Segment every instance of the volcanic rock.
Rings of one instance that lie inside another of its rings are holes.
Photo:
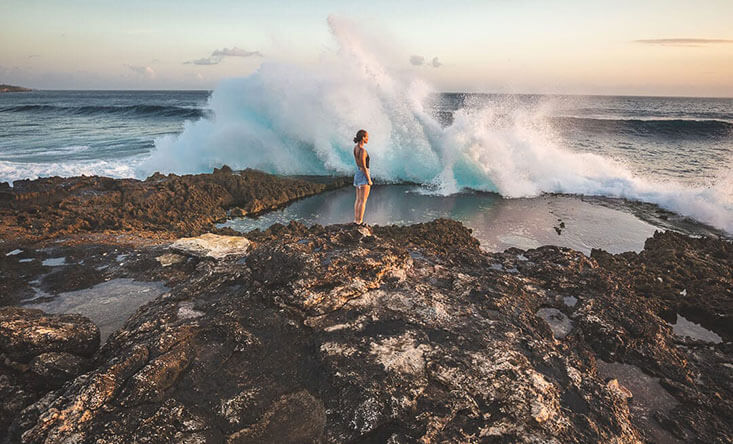
[[[96,350],[99,344],[99,330],[91,321],[79,315],[49,315],[38,310],[7,307],[0,309],[0,397],[3,401],[0,405],[0,437],[4,434],[10,422],[26,407],[39,399],[50,390],[58,388],[65,382],[74,378],[88,369],[90,362],[85,358],[91,356]]]
[[[166,293],[142,307],[95,354],[93,368],[36,401],[14,417],[6,442],[393,442],[637,442],[664,439],[705,442],[731,442],[733,414],[729,341],[696,349],[680,344],[661,315],[675,297],[662,291],[642,294],[625,267],[632,259],[600,254],[601,262],[575,251],[554,246],[486,254],[464,226],[447,219],[406,227],[306,226],[296,223],[246,235],[252,244],[245,260],[191,258],[185,263],[188,275]],[[663,263],[671,267],[693,258],[714,258],[715,267],[696,269],[698,281],[710,283],[711,300],[730,303],[728,290],[717,284],[727,278],[731,264],[720,241],[699,242],[669,233],[655,235],[656,243],[670,248],[646,250],[633,259],[639,268]],[[544,318],[570,321],[560,335]]]
[[[83,316],[74,314],[54,315],[48,315],[39,310],[14,307],[2,307],[0,311],[0,351],[12,359],[21,362],[27,362],[32,358],[46,352],[64,352],[89,357],[99,348],[100,335],[99,330],[96,325]]]
[[[333,179],[325,183],[275,176],[249,169],[239,173],[234,172],[227,166],[210,174],[188,175],[183,176],[155,174],[143,181],[132,179],[114,179],[96,176],[63,178],[56,177],[14,181],[13,187],[0,191],[0,238],[27,241],[35,241],[91,232],[134,232],[166,237],[195,236],[214,229],[214,223],[225,219],[227,208],[239,207],[249,215],[279,207],[293,200],[345,185],[347,181],[342,178]]]
[[[64,352],[46,352],[35,357],[30,361],[29,370],[43,380],[50,386],[60,386],[66,381],[80,374],[84,370],[87,365],[86,360],[79,356]]]
[[[727,341],[733,341],[733,243],[704,237],[694,238],[669,231],[664,233],[657,232],[645,242],[645,249],[639,253],[629,252],[613,256],[601,250],[593,250],[590,255],[603,267],[614,272],[624,282],[628,282],[634,292],[659,304],[659,311],[669,323],[675,322],[675,313],[680,313],[686,318],[718,333]]]

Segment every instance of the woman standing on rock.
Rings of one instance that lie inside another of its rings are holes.
[[[353,150],[353,153],[358,170],[354,176],[353,184],[356,189],[356,199],[354,207],[354,224],[363,225],[363,220],[367,198],[369,197],[370,188],[373,183],[370,176],[369,165],[370,158],[364,146],[368,142],[369,136],[366,130],[360,129],[353,140],[356,144]]]

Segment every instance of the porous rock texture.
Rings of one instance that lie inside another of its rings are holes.
[[[669,309],[668,320],[674,321],[673,313],[680,313],[689,319],[715,330],[729,342],[733,340],[733,247],[732,243],[704,237],[695,238],[672,232],[656,232],[654,236],[646,240],[644,249],[641,253],[629,252],[617,255],[611,255],[601,250],[592,250],[591,255],[603,267],[614,272],[632,287],[636,293],[660,302],[661,306]]]
[[[88,369],[89,359],[99,347],[100,333],[96,325],[83,316],[73,314],[61,315],[49,315],[38,310],[13,307],[2,307],[0,311],[0,400],[0,436],[4,433],[12,419],[25,407],[38,399],[51,389],[58,388],[65,382],[79,375]]]
[[[572,250],[554,247],[491,254],[481,251],[470,231],[455,221],[438,220],[408,227],[306,226],[295,223],[246,234],[251,243],[248,256],[224,259],[196,258],[166,266],[165,271],[187,266],[187,277],[159,298],[141,307],[95,354],[92,369],[48,393],[17,415],[7,433],[6,443],[92,442],[103,443],[147,442],[228,443],[271,442],[391,442],[550,442],[731,442],[733,409],[731,344],[681,344],[661,316],[677,308],[675,299],[662,291],[642,293],[625,269],[632,259],[604,255],[601,262]],[[699,270],[699,280],[723,282],[731,268],[730,243],[686,242],[684,258],[705,258],[722,248],[724,254],[714,260],[722,266]],[[634,261],[637,267],[653,255],[655,263],[676,264],[679,257],[655,246],[687,241],[670,233],[658,235]],[[563,317],[569,318],[562,338],[556,338],[547,320]],[[716,297],[730,316],[730,293],[711,284]],[[623,380],[627,374],[644,375],[627,388]]]
[[[342,186],[347,182],[341,177],[323,183],[293,178],[280,177],[249,169],[241,172],[235,172],[225,166],[209,174],[187,175],[182,176],[155,174],[142,181],[134,179],[116,179],[94,176],[86,176],[66,178],[57,177],[15,181],[12,188],[6,183],[0,184],[0,238],[26,241],[36,241],[84,232],[122,231],[149,232],[159,235],[194,236],[213,229],[213,223],[225,220],[228,209],[236,209],[239,215],[254,214],[281,206],[293,200],[315,194],[334,187]]]
[[[26,362],[32,358],[46,352],[67,352],[83,356],[91,356],[96,350],[99,345],[100,335],[96,325],[82,316],[73,314],[61,315],[47,315],[39,310],[14,307],[0,308],[0,350],[7,356],[17,361]]]

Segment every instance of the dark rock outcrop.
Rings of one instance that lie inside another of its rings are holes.
[[[63,178],[58,177],[15,181],[12,187],[0,188],[0,238],[29,242],[81,233],[110,231],[147,232],[153,237],[190,236],[213,230],[213,223],[226,219],[226,209],[237,208],[240,214],[254,214],[281,206],[293,200],[315,194],[348,183],[342,178],[336,178],[325,183],[275,176],[249,169],[237,174],[226,166],[209,174],[177,176],[172,174],[165,176],[157,173],[142,181],[131,179],[114,179],[98,176]]]
[[[733,341],[733,257],[733,244],[709,238],[695,238],[671,232],[658,233],[646,240],[644,250],[639,253],[629,252],[614,256],[599,250],[593,250],[591,255],[600,265],[616,274],[622,280],[630,284],[636,294],[657,302],[660,306],[660,314],[673,323],[675,313],[681,313],[691,320],[718,332],[728,341]]]
[[[83,316],[74,314],[56,315],[48,315],[39,310],[10,307],[0,308],[0,351],[15,361],[27,362],[34,357],[47,352],[64,352],[89,357],[96,351],[99,346],[100,337],[99,330],[95,324]]]
[[[0,84],[0,93],[21,92],[29,92],[34,90],[28,88],[17,86],[4,84]]]
[[[186,277],[167,293],[140,308],[95,355],[92,369],[34,402],[14,417],[6,442],[393,442],[731,442],[733,407],[730,342],[700,346],[680,343],[661,316],[675,296],[661,289],[644,295],[628,270],[628,255],[587,257],[573,250],[555,247],[490,254],[481,251],[467,229],[453,221],[441,220],[409,227],[305,226],[296,223],[246,235],[252,243],[245,259],[191,258],[164,268],[186,267]],[[709,297],[730,317],[730,292],[722,286],[732,266],[727,243],[691,240],[668,233],[657,235],[634,260],[635,266],[684,268],[691,258],[709,258],[716,266],[695,268],[696,278],[713,295],[687,294],[694,299]],[[38,373],[64,374],[51,355],[30,366]]]
[[[3,401],[0,405],[0,432],[4,432],[11,421],[22,409],[36,401],[50,390],[58,388],[65,382],[74,378],[88,369],[90,364],[89,359],[98,348],[100,337],[99,329],[92,322],[80,315],[49,315],[37,310],[12,307],[0,308],[0,397]]]

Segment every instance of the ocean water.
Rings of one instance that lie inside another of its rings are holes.
[[[550,193],[615,198],[649,203],[731,233],[733,229],[733,99],[472,94],[438,92],[425,81],[389,63],[390,58],[371,48],[370,40],[354,32],[353,27],[332,18],[328,22],[337,48],[325,53],[316,67],[266,62],[250,75],[224,80],[212,91],[46,91],[0,94],[0,181],[10,181],[41,176],[90,174],[143,178],[155,172],[200,173],[226,164],[235,169],[254,168],[283,175],[353,175],[352,137],[360,127],[369,130],[372,174],[377,183],[418,183],[425,194],[448,196],[467,189],[495,193],[505,199],[532,198]]]
[[[491,114],[475,122],[477,133],[506,132],[510,126],[517,132],[537,130],[550,143],[576,154],[589,153],[596,154],[623,165],[636,175],[695,186],[713,186],[731,167],[733,152],[733,99],[599,96],[564,96],[437,93],[425,98],[426,109],[445,130],[455,124],[457,114],[462,118],[471,113]],[[143,177],[158,139],[161,144],[169,137],[179,141],[186,123],[195,128],[215,121],[210,102],[212,96],[210,91],[34,91],[27,93],[8,93],[0,95],[0,180],[5,181],[54,175],[101,174],[119,177]],[[306,165],[266,165],[276,152],[249,157],[235,156],[220,159],[240,167],[258,166],[269,171],[299,174],[349,173],[352,159],[347,158],[346,165],[329,165],[315,159]],[[394,182],[408,180],[430,184],[433,177],[421,177],[406,170],[404,174],[389,175],[389,167],[380,165],[373,168],[376,176]],[[178,165],[172,172],[203,172],[220,164],[210,160],[216,153],[216,146],[205,148],[210,154],[189,167]],[[333,143],[341,150],[352,145],[350,131]],[[525,122],[520,122],[516,113],[536,113]],[[472,185],[478,189],[487,188],[489,179]],[[242,125],[249,124],[249,116],[236,115]],[[418,170],[422,159],[414,157],[410,163]],[[519,141],[513,149],[526,156]],[[374,142],[367,148],[385,151]],[[183,152],[169,160],[177,164]],[[407,141],[404,150],[411,151]],[[478,142],[466,140],[465,145]],[[294,158],[302,153],[290,153]],[[477,134],[465,133],[467,138]]]
[[[207,91],[33,91],[33,92],[0,94],[0,182],[56,175],[67,176],[95,174],[116,177],[136,177],[135,166],[149,156],[154,147],[154,140],[164,135],[181,133],[186,119],[197,119],[206,116]]]
[[[733,99],[432,93],[424,97],[424,109],[446,134],[460,123],[463,132],[453,140],[457,158],[431,164],[435,157],[409,148],[409,143],[382,137],[367,124],[372,138],[369,145],[376,182],[418,182],[427,194],[450,195],[466,188],[493,192],[508,198],[539,196],[544,192],[624,197],[653,203],[728,231],[733,231],[730,175],[733,156]],[[313,146],[303,141],[293,142],[300,150],[273,140],[271,149],[252,127],[253,119],[265,126],[264,118],[221,106],[219,92],[197,91],[38,91],[0,95],[0,182],[54,175],[68,176],[81,174],[144,178],[155,170],[183,173],[204,172],[225,163],[237,168],[254,167],[282,174],[351,174],[350,157],[352,130],[331,143],[337,158],[346,157],[342,162],[318,158]],[[647,195],[626,195],[639,183],[648,185]],[[509,175],[490,171],[493,164],[503,165]],[[494,137],[493,146],[482,148],[484,137]],[[542,162],[567,164],[537,168]],[[599,172],[597,163],[607,164],[608,170]],[[192,150],[190,138],[198,140],[199,146]],[[591,169],[582,170],[589,155]],[[251,150],[252,138],[261,151]],[[387,144],[400,145],[389,151]],[[450,164],[450,175],[442,168]],[[224,83],[222,91],[232,86]]]

